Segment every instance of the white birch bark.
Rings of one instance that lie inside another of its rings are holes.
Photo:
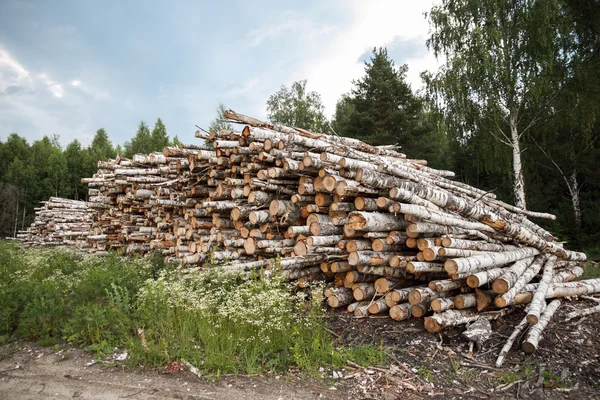
[[[561,300],[553,300],[545,309],[539,318],[540,319],[535,318],[537,322],[529,329],[527,336],[522,345],[522,349],[527,353],[532,353],[536,351],[539,345],[539,342],[542,336],[543,331],[546,327],[554,314],[561,304]],[[529,318],[527,318],[528,323],[531,323]]]
[[[532,325],[537,323],[540,317],[541,312],[545,303],[546,294],[552,281],[553,275],[553,269],[556,262],[556,257],[552,255],[546,262],[544,266],[542,277],[539,283],[538,287],[534,293],[533,299],[529,307],[529,311],[527,315],[528,323]]]
[[[523,168],[521,159],[520,136],[517,125],[517,112],[511,112],[509,118],[509,122],[511,134],[511,145],[513,156],[513,170],[514,178],[513,188],[515,199],[515,206],[523,209],[527,208],[525,196],[525,188]]]
[[[460,258],[446,261],[444,267],[447,272],[453,274],[480,270],[492,266],[501,266],[513,262],[540,254],[539,250],[531,247],[521,248],[521,249],[505,251],[505,252],[483,254],[465,258]]]

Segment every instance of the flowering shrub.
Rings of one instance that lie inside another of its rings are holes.
[[[340,365],[351,354],[335,347],[323,324],[323,310],[322,285],[298,292],[276,272],[267,279],[258,273],[251,276],[230,272],[203,271],[187,274],[166,265],[158,257],[132,258],[111,254],[105,257],[87,256],[62,250],[24,250],[8,247],[0,242],[0,312],[0,343],[14,339],[36,340],[41,344],[52,344],[64,340],[100,353],[111,352],[117,347],[127,349],[134,364],[161,366],[184,358],[204,371],[220,373],[249,373],[286,370],[291,366],[313,371],[324,365]]]

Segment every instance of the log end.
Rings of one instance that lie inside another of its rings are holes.
[[[522,349],[525,353],[530,354],[536,351],[536,346],[530,342],[524,341],[522,344]]]
[[[433,333],[437,333],[441,332],[443,328],[441,324],[434,318],[428,317],[430,318],[425,318],[424,322],[425,328],[428,332]]]
[[[507,282],[503,279],[496,279],[492,284],[492,289],[495,293],[499,294],[503,294],[507,292],[509,290],[509,286]]]
[[[416,304],[411,307],[411,313],[413,317],[418,318],[422,318],[427,312],[427,307],[422,304]]]
[[[409,315],[408,314],[400,305],[395,305],[390,308],[389,313],[391,318],[397,321],[401,321],[407,319]]]
[[[534,325],[538,323],[539,319],[539,318],[537,315],[529,314],[527,316],[527,321],[529,325]]]
[[[244,243],[244,248],[247,254],[254,254],[256,250],[256,246],[255,241],[253,238],[248,238]]]
[[[359,261],[359,255],[357,251],[350,253],[347,260],[350,265],[354,266],[358,265]]]
[[[503,297],[499,296],[500,297],[496,297],[495,301],[494,299],[494,304],[499,308],[503,308],[507,306],[507,302]]]
[[[455,274],[458,273],[458,267],[457,263],[453,260],[446,260],[444,264],[444,269],[447,273],[451,274]]]
[[[340,305],[339,299],[334,295],[327,298],[327,302],[330,307],[335,308],[339,307]]]
[[[426,248],[421,252],[423,252],[423,256],[425,261],[431,261],[435,260],[436,256],[436,253],[434,249],[430,248]]]
[[[415,305],[421,303],[421,294],[418,290],[414,290],[410,292],[408,296],[408,301],[411,305]]]
[[[353,295],[355,300],[360,301],[364,300],[365,298],[365,294],[362,289],[358,288],[357,288],[353,290]]]
[[[479,278],[475,275],[471,275],[466,278],[466,282],[469,287],[474,288],[478,288],[480,285],[481,287]]]

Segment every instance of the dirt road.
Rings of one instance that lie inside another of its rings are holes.
[[[254,378],[238,377],[230,379],[223,377],[216,383],[201,379],[186,371],[174,375],[161,373],[160,371],[128,370],[122,367],[107,367],[100,364],[89,365],[94,358],[80,349],[57,350],[22,344],[17,351],[14,345],[2,347],[3,358],[0,362],[0,399],[15,400],[42,399],[93,399],[98,400],[121,399],[221,399],[242,399],[246,400],[271,399],[300,399],[298,400],[345,398],[343,394],[338,391],[303,382],[303,386],[294,384],[293,378]]]

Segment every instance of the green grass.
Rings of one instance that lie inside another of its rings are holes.
[[[583,251],[587,256],[588,260],[600,260],[600,246],[595,246],[583,250]]]
[[[348,348],[336,346],[323,324],[322,288],[316,287],[301,293],[278,276],[268,279],[229,273],[203,272],[187,275],[163,262],[162,257],[126,258],[113,253],[105,257],[87,256],[60,250],[33,250],[16,248],[10,243],[0,242],[0,328],[0,343],[18,340],[36,341],[42,346],[53,346],[62,340],[96,353],[99,358],[118,349],[127,349],[132,365],[161,366],[184,358],[207,374],[283,372],[292,367],[315,373],[320,366],[341,367],[348,359],[366,366],[385,362],[385,354],[371,346]]]

